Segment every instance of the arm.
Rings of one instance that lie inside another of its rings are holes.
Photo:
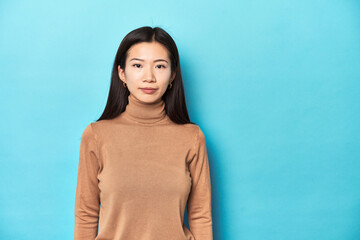
[[[99,196],[100,192],[98,186],[98,182],[97,175],[99,167],[98,158],[98,154],[94,132],[90,123],[85,129],[81,138],[78,169],[75,202],[75,219],[74,240],[88,240],[95,239],[97,232],[99,212],[99,207],[100,201]]]
[[[194,157],[189,164],[189,170],[191,175],[192,181],[191,191],[190,191],[187,210],[188,210],[188,219],[190,230],[193,234],[196,240],[213,240],[212,227],[211,200],[211,186],[209,165],[207,153],[205,137],[203,133],[199,127],[195,145],[195,153]]]

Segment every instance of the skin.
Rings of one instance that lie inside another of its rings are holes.
[[[169,58],[167,49],[161,44],[157,42],[142,42],[133,45],[128,51],[128,55],[126,60],[125,69],[120,68],[120,64],[118,67],[119,78],[126,83],[129,91],[135,98],[145,103],[153,103],[159,101],[167,89],[169,84],[175,79],[175,71],[171,76],[171,63]],[[146,87],[156,88],[156,92],[149,94],[144,92],[139,88],[147,88]],[[158,59],[162,59],[161,61],[157,61]]]

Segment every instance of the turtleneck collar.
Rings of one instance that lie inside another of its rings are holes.
[[[128,97],[128,103],[122,115],[126,118],[133,121],[138,123],[149,124],[158,122],[162,120],[167,116],[165,110],[165,103],[161,98],[155,102],[151,103],[146,103],[142,102],[134,97],[131,93]]]

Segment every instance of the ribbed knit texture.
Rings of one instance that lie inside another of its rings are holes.
[[[90,123],[83,132],[81,138],[75,202],[75,223],[74,240],[209,240],[213,240],[211,205],[211,186],[209,164],[206,146],[205,137],[199,126],[191,124],[180,125],[172,122],[165,112],[165,104],[163,100],[148,104],[144,103],[129,95],[129,102],[124,112],[114,119],[95,122]],[[183,221],[187,202],[189,229],[185,226]]]

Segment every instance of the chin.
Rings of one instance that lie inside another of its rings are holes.
[[[156,101],[160,98],[162,98],[157,95],[147,94],[142,93],[142,95],[138,97],[137,98],[141,101],[147,103],[152,103]]]

